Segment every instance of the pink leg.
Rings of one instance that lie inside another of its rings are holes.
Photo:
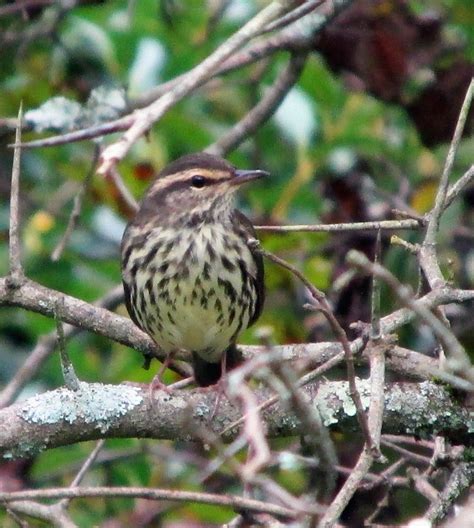
[[[169,388],[161,379],[164,373],[169,366],[174,356],[174,352],[170,352],[166,357],[161,366],[159,370],[152,380],[149,387],[149,394],[150,400],[153,400],[153,394],[155,390],[162,390],[168,393],[172,393],[173,389]]]
[[[217,393],[216,401],[212,412],[210,416],[209,420],[212,420],[216,414],[219,408],[220,402],[221,404],[222,397],[225,393],[225,377],[226,373],[227,353],[223,353],[221,360],[221,377],[216,385]]]

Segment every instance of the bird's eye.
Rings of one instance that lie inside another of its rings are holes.
[[[204,187],[206,183],[206,179],[204,176],[200,175],[193,175],[191,179],[191,183],[194,188],[198,188],[199,189]]]

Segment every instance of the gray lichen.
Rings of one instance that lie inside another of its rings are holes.
[[[328,426],[339,422],[342,413],[346,416],[356,416],[356,408],[350,395],[349,382],[341,382],[336,386],[337,390],[333,384],[322,385],[318,392],[318,406],[324,426]],[[361,397],[362,404],[364,409],[368,408],[370,400],[370,382],[367,380],[356,378],[356,384]]]
[[[82,420],[86,423],[94,423],[101,432],[106,432],[114,420],[126,414],[143,401],[140,389],[135,387],[123,385],[119,386],[80,383],[80,390],[74,391],[64,388],[36,396],[26,401],[17,414],[26,422],[38,424],[52,424],[63,422],[73,423],[77,420]]]

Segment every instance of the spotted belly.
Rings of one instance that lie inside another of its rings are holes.
[[[256,306],[256,265],[246,244],[234,233],[222,230],[215,226],[204,226],[199,230],[183,230],[177,238],[164,230],[149,236],[147,240],[128,255],[131,266],[124,266],[124,282],[129,284],[131,303],[135,311],[135,318],[143,329],[148,332],[165,352],[181,349],[195,352],[208,362],[218,362],[223,352],[236,340],[239,333],[248,326]]]

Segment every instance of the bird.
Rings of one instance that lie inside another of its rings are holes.
[[[241,355],[236,345],[237,338],[242,331],[256,322],[262,311],[264,300],[264,262],[255,244],[256,233],[250,220],[234,206],[234,194],[242,184],[270,175],[265,170],[239,170],[223,158],[202,152],[183,155],[163,168],[146,192],[135,215],[127,225],[121,242],[121,265],[126,307],[133,322],[151,337],[168,358],[179,349],[190,353],[195,383],[202,388],[217,384],[226,371],[242,363]]]

